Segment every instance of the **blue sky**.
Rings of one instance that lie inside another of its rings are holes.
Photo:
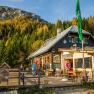
[[[42,16],[40,17],[50,22],[55,22],[59,19],[63,21],[66,20],[71,20],[74,16],[75,18],[75,10],[76,4],[76,0],[0,0],[0,5],[4,5],[21,9],[31,12],[32,12],[40,16]],[[81,6],[82,17],[87,17],[91,15],[92,16],[94,16],[94,0],[80,0]]]

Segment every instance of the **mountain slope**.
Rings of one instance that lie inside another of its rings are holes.
[[[45,20],[41,19],[41,17],[33,13],[24,11],[20,9],[8,7],[9,6],[0,6],[0,19],[6,20],[7,19],[11,19],[17,16],[20,16],[18,17],[23,16],[28,16],[35,20],[42,22],[47,22]]]

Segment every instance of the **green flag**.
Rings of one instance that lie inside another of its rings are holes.
[[[83,40],[82,27],[82,20],[81,16],[80,5],[79,0],[76,0],[76,13],[78,25],[78,31],[79,37],[81,41]]]

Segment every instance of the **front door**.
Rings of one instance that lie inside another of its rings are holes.
[[[64,59],[64,66],[65,72],[69,77],[73,76],[73,59]]]

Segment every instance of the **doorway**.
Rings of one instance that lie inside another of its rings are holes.
[[[64,59],[64,68],[65,72],[69,77],[73,76],[73,59],[72,58],[70,59]]]

